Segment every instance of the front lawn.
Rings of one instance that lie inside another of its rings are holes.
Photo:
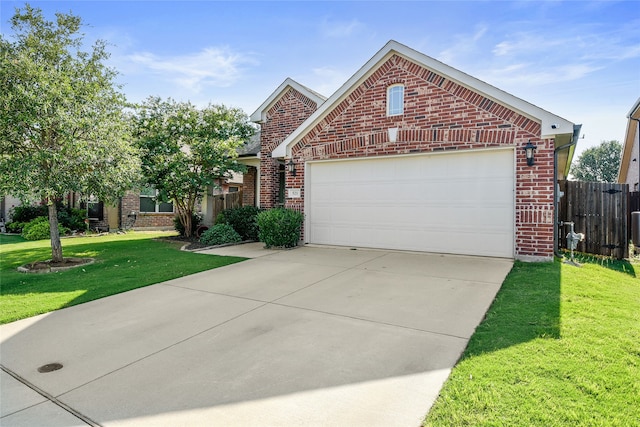
[[[558,262],[537,264],[516,263],[484,320],[471,339],[463,356],[455,368],[425,421],[423,426],[640,426],[640,281],[636,276],[640,265],[622,261],[583,259],[584,266],[580,268]]]
[[[65,257],[91,257],[96,259],[96,263],[57,273],[29,274],[17,272],[16,267],[29,262],[51,258],[50,240],[28,242],[19,236],[0,235],[0,324],[9,322],[100,298],[129,290],[242,261],[245,258],[216,256],[180,251],[180,242],[160,241],[153,239],[172,235],[164,232],[148,233],[133,232],[121,235],[116,234],[94,237],[64,238],[62,242]]]

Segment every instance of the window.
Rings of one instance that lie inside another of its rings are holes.
[[[228,188],[228,192],[230,193],[239,192],[239,187],[235,186],[231,186]]]
[[[158,196],[158,191],[152,187],[146,187],[141,190],[139,199],[140,201],[140,212],[155,213],[173,213],[173,203],[166,203],[156,200],[157,194]]]
[[[388,87],[387,92],[387,116],[402,115],[404,111],[404,86],[401,84],[397,84]]]
[[[87,202],[87,216],[89,220],[100,221],[104,220],[104,207],[103,203],[93,196],[90,196]]]

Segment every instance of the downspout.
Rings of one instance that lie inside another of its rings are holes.
[[[559,243],[558,239],[559,231],[559,227],[563,225],[563,221],[560,221],[558,212],[559,210],[558,185],[557,174],[557,156],[559,151],[570,148],[578,143],[580,131],[582,125],[574,125],[572,140],[569,144],[554,149],[554,188],[553,194],[554,198],[554,253],[556,257],[563,258],[563,254],[559,250]]]

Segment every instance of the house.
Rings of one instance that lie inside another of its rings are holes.
[[[257,178],[253,192],[245,191],[245,196],[264,208],[283,206],[305,212],[303,239],[304,243],[504,257],[531,260],[552,260],[556,246],[554,238],[556,183],[567,174],[581,127],[399,43],[390,41],[328,99],[291,79],[286,79],[250,116],[261,128],[259,153],[242,159],[251,169],[244,179]]]
[[[87,203],[91,229],[103,230],[132,229],[139,230],[174,230],[174,220],[176,212],[172,203],[167,203],[156,200],[156,190],[152,188],[145,188],[138,190],[129,191],[114,205],[110,205],[97,201]],[[215,220],[211,201],[214,196],[242,191],[244,178],[240,173],[234,173],[227,179],[222,179],[217,183],[218,187],[209,187],[197,208],[203,214],[203,224],[211,226]]]
[[[630,191],[640,191],[640,159],[639,155],[640,125],[640,97],[627,115],[628,121],[625,138],[623,145],[622,157],[617,182],[628,184]]]
[[[173,229],[176,214],[172,203],[162,203],[155,200],[156,192],[152,187],[136,191],[129,191],[121,200],[117,208],[119,214],[117,218],[119,222],[109,226],[110,229],[123,228],[127,229],[132,228],[139,230],[160,230]],[[249,187],[250,198],[248,200],[243,193],[244,204],[255,204],[255,200],[251,198],[256,184],[255,175],[249,176],[234,172],[227,178],[218,180],[215,187],[211,186],[207,190],[197,209],[203,214],[202,223],[207,226],[211,226],[215,221],[215,209],[213,199],[222,194],[241,192],[244,188]],[[258,132],[238,150],[239,159],[255,157],[260,147],[260,137]],[[105,207],[105,218],[109,216]]]
[[[11,222],[11,218],[12,210],[15,206],[21,205],[21,201],[17,198],[10,195],[0,195],[0,222],[5,223]]]

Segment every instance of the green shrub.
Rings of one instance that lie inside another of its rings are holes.
[[[202,217],[196,213],[192,213],[191,224],[191,230],[192,228],[191,236],[195,235],[197,229],[201,223]],[[175,230],[179,232],[180,236],[185,236],[185,228],[181,221],[180,216],[176,215],[173,221]]]
[[[230,243],[235,243],[243,241],[241,237],[229,224],[217,224],[212,227],[203,233],[200,239],[201,243],[209,245],[218,245]]]
[[[300,232],[304,217],[302,213],[288,209],[278,208],[265,211],[257,215],[257,221],[259,228],[259,237],[260,241],[264,242],[267,248],[274,246],[277,247],[296,247],[300,238]]]
[[[27,223],[21,222],[15,222],[15,221],[6,224],[6,229],[8,233],[21,233],[23,228]]]
[[[36,218],[44,216],[48,216],[48,209],[47,205],[40,204],[42,205],[31,206],[33,205],[22,205],[12,208],[11,214],[11,218],[13,222],[23,223],[27,223]]]
[[[60,225],[71,230],[83,231],[87,229],[87,226],[85,222],[87,218],[87,213],[86,209],[79,209],[71,208],[64,206],[58,209],[58,220]]]
[[[63,227],[72,230],[86,230],[85,220],[87,217],[87,213],[86,209],[79,209],[71,208],[58,201],[56,204],[58,220],[59,224]],[[42,204],[37,206],[25,205],[18,206],[13,208],[11,217],[13,223],[19,223],[23,224],[21,228],[12,232],[21,232],[23,226],[34,219],[41,217],[48,217],[48,206]]]
[[[36,218],[32,220],[23,227],[22,236],[27,240],[42,240],[50,238],[50,229],[48,217],[42,216]],[[58,231],[60,235],[65,235],[69,230],[69,229],[59,224],[58,227]]]
[[[228,224],[232,226],[234,230],[240,234],[243,240],[258,240],[258,225],[256,219],[257,215],[264,210],[254,206],[242,206],[242,207],[224,210],[217,215],[216,224]]]

